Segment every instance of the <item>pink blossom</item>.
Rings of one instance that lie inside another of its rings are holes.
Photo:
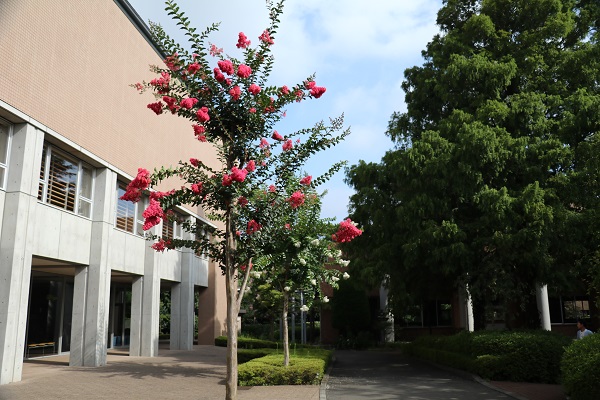
[[[266,139],[265,138],[261,138],[261,143],[260,141],[259,147],[262,149],[270,147],[270,145]]]
[[[203,185],[203,183],[201,182],[197,183],[195,183],[191,185],[191,189],[195,194],[199,194],[201,192]]]
[[[345,242],[349,242],[358,236],[362,235],[362,230],[358,229],[352,221],[349,218],[341,222],[337,232],[332,235],[332,240],[336,242],[344,243]]]
[[[291,139],[289,139],[282,145],[283,151],[288,151],[292,149],[293,148],[293,144]]]
[[[245,49],[246,48],[251,44],[251,42],[243,32],[239,32],[238,37],[238,42],[236,45],[237,48]]]
[[[310,94],[315,98],[319,98],[326,92],[326,88],[324,87],[320,87],[316,86],[310,89]]]
[[[233,63],[229,60],[221,60],[217,62],[217,64],[221,71],[229,75],[233,75],[235,71],[234,72],[234,67]]]
[[[256,169],[256,165],[254,160],[249,160],[245,168],[248,172],[252,172]]]
[[[178,54],[177,52],[172,55],[167,57],[164,61],[166,65],[170,70],[175,71],[179,70],[180,68],[178,64],[179,62],[178,58]]]
[[[198,104],[198,99],[194,98],[183,98],[180,103],[181,107],[188,109],[191,109],[197,102]]]
[[[304,204],[305,200],[305,196],[302,192],[298,191],[296,191],[287,199],[286,199],[290,204],[291,208],[294,209]]]
[[[248,201],[245,197],[241,196],[238,199],[238,203],[241,207],[245,207],[248,203]]]
[[[162,108],[162,104],[159,100],[159,102],[151,103],[147,105],[147,108],[151,109],[153,111],[158,115],[162,114],[163,110]]]
[[[197,138],[198,141],[203,142],[207,142],[207,139],[205,135],[198,135]]]
[[[240,64],[238,67],[237,75],[241,78],[248,78],[252,73],[252,71],[250,67],[244,64]]]
[[[260,86],[259,86],[255,84],[251,84],[248,89],[248,91],[254,95],[257,95],[261,90]]]
[[[229,90],[229,92],[230,96],[236,101],[239,100],[239,99],[241,95],[241,90],[239,86],[235,86]]]
[[[163,252],[166,248],[167,250],[167,246],[170,245],[170,240],[166,241],[165,241],[161,238],[150,247],[156,251],[158,251]]]
[[[270,185],[269,188],[269,192],[274,193],[276,192],[276,187],[274,185]]]
[[[305,88],[307,89],[311,89],[315,87],[316,83],[315,81],[306,81],[305,84]]]
[[[232,82],[232,80],[230,78],[226,78],[225,82],[227,86],[231,86]]]
[[[247,227],[246,233],[249,235],[250,235],[256,232],[262,228],[261,224],[260,224],[253,219],[248,222]]]
[[[139,168],[137,176],[131,181],[127,187],[126,191],[120,198],[121,200],[136,202],[140,200],[143,191],[149,187],[151,183],[150,175],[149,171],[143,168]]]
[[[161,207],[159,202],[153,198],[151,198],[148,206],[142,215],[145,219],[143,226],[143,230],[147,230],[160,223],[160,222],[164,217],[164,212]]]
[[[284,224],[285,229],[290,230],[292,230],[291,225],[289,223],[285,223],[287,224]]]
[[[248,171],[244,169],[238,169],[240,168],[234,166],[231,170],[231,177],[232,181],[239,182],[243,182],[245,179]]]
[[[296,90],[295,94],[296,96],[296,101],[299,102],[303,99],[304,95],[304,92],[301,90]]]
[[[200,69],[201,68],[199,64],[195,62],[189,65],[188,66],[187,70],[190,75],[192,75],[198,72]]]
[[[285,85],[281,87],[280,92],[283,95],[288,95],[290,93],[289,88]]]
[[[277,131],[274,131],[272,137],[272,138],[276,140],[281,141],[284,139]]]
[[[176,192],[174,191],[176,190],[172,190],[168,192],[163,192],[159,191],[153,192],[150,193],[150,197],[151,199],[158,200],[166,196],[171,195]]]
[[[256,113],[256,108],[253,107],[249,109],[249,112],[252,113]]]
[[[259,40],[270,45],[274,44],[274,40],[271,38],[268,30],[264,30],[262,34],[259,36]]]
[[[167,72],[162,72],[160,78],[151,79],[150,84],[158,89],[159,93],[164,93],[169,90],[169,85],[171,77],[169,73]]]
[[[194,167],[198,167],[199,163],[200,163],[198,159],[194,158],[190,158],[190,165],[191,163]]]
[[[233,181],[231,176],[227,174],[224,174],[222,180],[222,185],[225,186],[229,186],[231,185]]]
[[[218,48],[216,45],[212,44],[211,45],[209,52],[211,56],[217,56],[217,55],[222,53],[223,51],[223,49],[222,48]]]
[[[307,176],[306,176],[300,180],[300,184],[307,185],[307,186],[311,184],[312,178],[313,177],[309,175]]]
[[[210,120],[210,117],[208,113],[208,109],[207,107],[203,107],[199,109],[196,114],[197,117],[200,122],[206,122]]]
[[[144,87],[141,83],[137,82],[139,83],[134,84],[134,86],[138,91],[142,91]]]
[[[226,78],[225,77],[222,73],[220,69],[217,67],[215,67],[213,71],[214,71],[214,76],[217,81],[221,82],[225,81]]]

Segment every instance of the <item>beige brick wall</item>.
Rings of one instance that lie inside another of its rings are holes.
[[[152,79],[155,75],[149,71],[149,64],[162,64],[160,58],[114,1],[110,0],[0,0],[0,99],[45,125],[120,169],[135,176],[138,166],[152,170],[155,166],[176,165],[178,160],[195,157],[212,164],[217,162],[210,145],[200,143],[194,138],[190,121],[168,115],[157,116],[145,106],[154,99],[150,94],[141,95],[128,85],[139,81]]]

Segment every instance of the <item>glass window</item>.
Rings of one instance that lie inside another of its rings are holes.
[[[40,181],[38,193],[38,199],[41,201],[77,214],[89,218],[91,215],[93,188],[93,177],[94,171],[91,167],[76,159],[70,157],[53,148],[52,146],[47,144],[43,149],[42,164],[40,174]]]
[[[201,241],[203,237],[204,238],[210,241],[210,234],[206,228],[205,224],[203,223],[198,219],[196,221],[196,227],[195,240],[197,241]],[[208,253],[206,249],[198,248],[195,253],[197,257],[208,258]]]
[[[145,209],[146,199],[145,195],[138,202],[134,203],[129,201],[121,200],[120,198],[126,191],[127,185],[121,182],[118,182],[117,187],[117,202],[115,226],[119,229],[142,236],[144,235],[143,226],[144,222],[143,213]]]
[[[564,297],[550,298],[549,300],[551,323],[574,323],[579,318],[590,318],[590,309],[589,298],[586,296],[562,296]]]
[[[7,124],[3,124],[0,119],[0,188],[5,188],[5,180],[7,173],[9,154],[9,147],[11,135],[10,134],[10,126]]]

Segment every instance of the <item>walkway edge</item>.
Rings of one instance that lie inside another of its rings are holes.
[[[335,355],[333,355],[331,361],[331,362],[327,369],[321,382],[320,389],[320,394],[319,399],[322,400],[326,400],[327,396],[326,392],[330,374],[334,364],[336,360]]]

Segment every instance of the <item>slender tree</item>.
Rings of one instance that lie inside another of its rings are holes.
[[[147,106],[158,115],[168,111],[191,121],[190,131],[199,141],[212,143],[222,166],[210,166],[195,158],[180,162],[177,167],[155,169],[153,173],[141,168],[122,198],[136,202],[144,191],[166,179],[181,179],[181,185],[169,192],[150,192],[150,203],[144,214],[144,229],[149,230],[171,214],[176,206],[203,207],[213,219],[221,222],[224,227],[211,230],[211,240],[200,234],[203,228],[192,222],[183,223],[184,230],[198,235],[196,240],[164,239],[154,235],[148,236],[155,241],[152,247],[158,251],[183,247],[204,251],[220,265],[226,280],[227,314],[226,324],[228,341],[227,360],[226,399],[237,399],[237,318],[251,268],[244,268],[275,238],[266,234],[265,230],[280,211],[273,204],[280,204],[278,191],[268,194],[269,201],[253,203],[252,194],[269,182],[278,187],[287,181],[286,176],[296,174],[311,155],[337,144],[348,134],[349,129],[338,134],[343,124],[342,118],[336,118],[328,124],[320,122],[312,127],[289,134],[281,134],[274,130],[276,124],[283,116],[287,105],[323,95],[327,89],[317,86],[313,76],[294,86],[269,86],[268,79],[274,65],[270,50],[273,44],[284,2],[268,3],[270,24],[258,38],[258,47],[250,47],[250,39],[240,32],[236,46],[244,51],[242,60],[224,56],[221,49],[207,43],[208,35],[218,28],[215,24],[199,34],[173,0],[166,1],[166,11],[174,18],[189,40],[186,48],[170,38],[159,25],[150,25],[153,38],[168,57],[164,60],[166,68],[152,67],[158,75],[154,80],[133,85],[141,91],[151,90],[156,96],[156,101]],[[312,181],[315,188],[342,167],[338,162],[322,175]],[[300,185],[297,190],[301,195],[308,186]]]

